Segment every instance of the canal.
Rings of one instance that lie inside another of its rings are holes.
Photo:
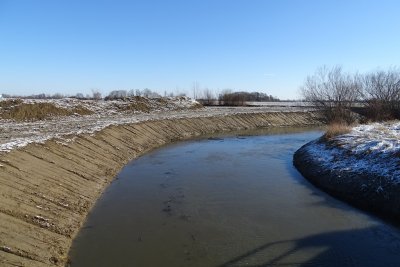
[[[320,136],[322,132],[317,129],[276,128],[236,133],[171,144],[151,152],[133,161],[123,168],[120,173],[98,201],[73,244],[70,254],[71,266],[271,266],[400,266],[400,233],[398,229],[332,198],[309,184],[296,170],[292,164],[293,153],[302,145]]]

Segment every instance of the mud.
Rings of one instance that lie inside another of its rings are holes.
[[[156,120],[108,127],[97,133],[77,135],[73,142],[65,143],[49,140],[42,144],[31,144],[19,149],[15,149],[8,153],[0,154],[0,266],[62,266],[66,264],[71,243],[84,221],[89,211],[105,188],[125,164],[150,150],[168,143],[210,133],[278,126],[300,126],[320,124],[318,113],[309,112],[275,112],[273,113],[251,113],[222,116]]]

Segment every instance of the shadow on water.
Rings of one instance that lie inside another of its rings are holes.
[[[376,213],[371,212],[365,209],[361,209],[358,207],[349,203],[343,201],[323,191],[303,177],[301,173],[294,167],[292,159],[286,159],[286,169],[290,174],[294,181],[303,186],[312,189],[309,194],[312,196],[317,196],[320,200],[317,202],[315,202],[311,205],[318,206],[327,206],[344,210],[352,210],[361,211],[371,217],[377,220],[382,221],[398,229],[400,228],[400,223],[397,221],[390,218],[387,218],[383,216],[379,217]],[[294,153],[297,149],[292,152]]]
[[[369,227],[370,228],[340,231],[318,234],[295,240],[283,240],[264,244],[242,254],[218,266],[221,267],[234,267],[249,266],[253,267],[272,266],[322,266],[326,267],[333,266],[351,266],[374,267],[382,266],[389,267],[399,266],[400,262],[400,239],[384,227],[379,226]],[[301,257],[302,252],[308,250],[322,250],[311,258],[302,260]],[[262,254],[267,259],[260,260]],[[276,253],[276,247],[279,247],[279,253]],[[376,245],[371,248],[371,241]]]
[[[316,206],[320,206],[336,208],[341,209],[346,211],[356,209],[339,200],[320,190],[311,183],[305,178],[302,175],[293,165],[292,159],[286,159],[286,169],[294,181],[298,184],[304,187],[311,189],[309,192],[310,196],[318,197],[318,201],[314,201],[311,205]]]

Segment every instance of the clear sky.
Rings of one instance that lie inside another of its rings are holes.
[[[67,94],[90,93],[92,89],[99,89],[104,95],[112,90],[123,89],[149,88],[162,93],[166,90],[171,92],[186,91],[190,96],[194,80],[198,82],[201,88],[207,87],[216,91],[228,88],[249,91],[260,91],[282,98],[299,98],[298,90],[307,75],[311,74],[321,65],[342,65],[345,70],[362,72],[400,65],[400,1],[376,0],[183,0],[102,1],[48,0],[0,0],[0,93],[16,94],[61,93]]]

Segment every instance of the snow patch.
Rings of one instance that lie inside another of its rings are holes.
[[[400,122],[394,122],[390,123],[376,123],[354,127],[350,133],[334,137],[329,144],[316,141],[311,145],[306,147],[312,157],[319,161],[321,165],[329,169],[345,172],[351,171],[353,172],[374,174],[386,178],[394,184],[400,184]],[[382,188],[378,188],[377,191],[383,190]]]
[[[120,100],[104,101],[69,99],[23,99],[24,103],[32,103],[49,102],[61,108],[72,109],[79,106],[83,107],[94,112],[92,115],[78,116],[54,117],[46,120],[29,122],[17,122],[9,120],[0,120],[0,153],[7,153],[14,149],[23,147],[32,143],[43,143],[48,140],[53,139],[61,144],[66,145],[75,139],[73,138],[80,134],[88,134],[93,135],[97,132],[107,127],[114,125],[119,125],[136,123],[151,120],[156,120],[186,118],[218,116],[251,113],[301,111],[308,111],[308,109],[287,107],[208,107],[197,109],[192,109],[199,104],[196,100],[191,99],[187,97],[170,97],[159,99],[134,99],[122,101]],[[147,113],[135,110],[129,110],[125,111],[124,108],[135,101],[144,101],[150,108],[150,112]]]

